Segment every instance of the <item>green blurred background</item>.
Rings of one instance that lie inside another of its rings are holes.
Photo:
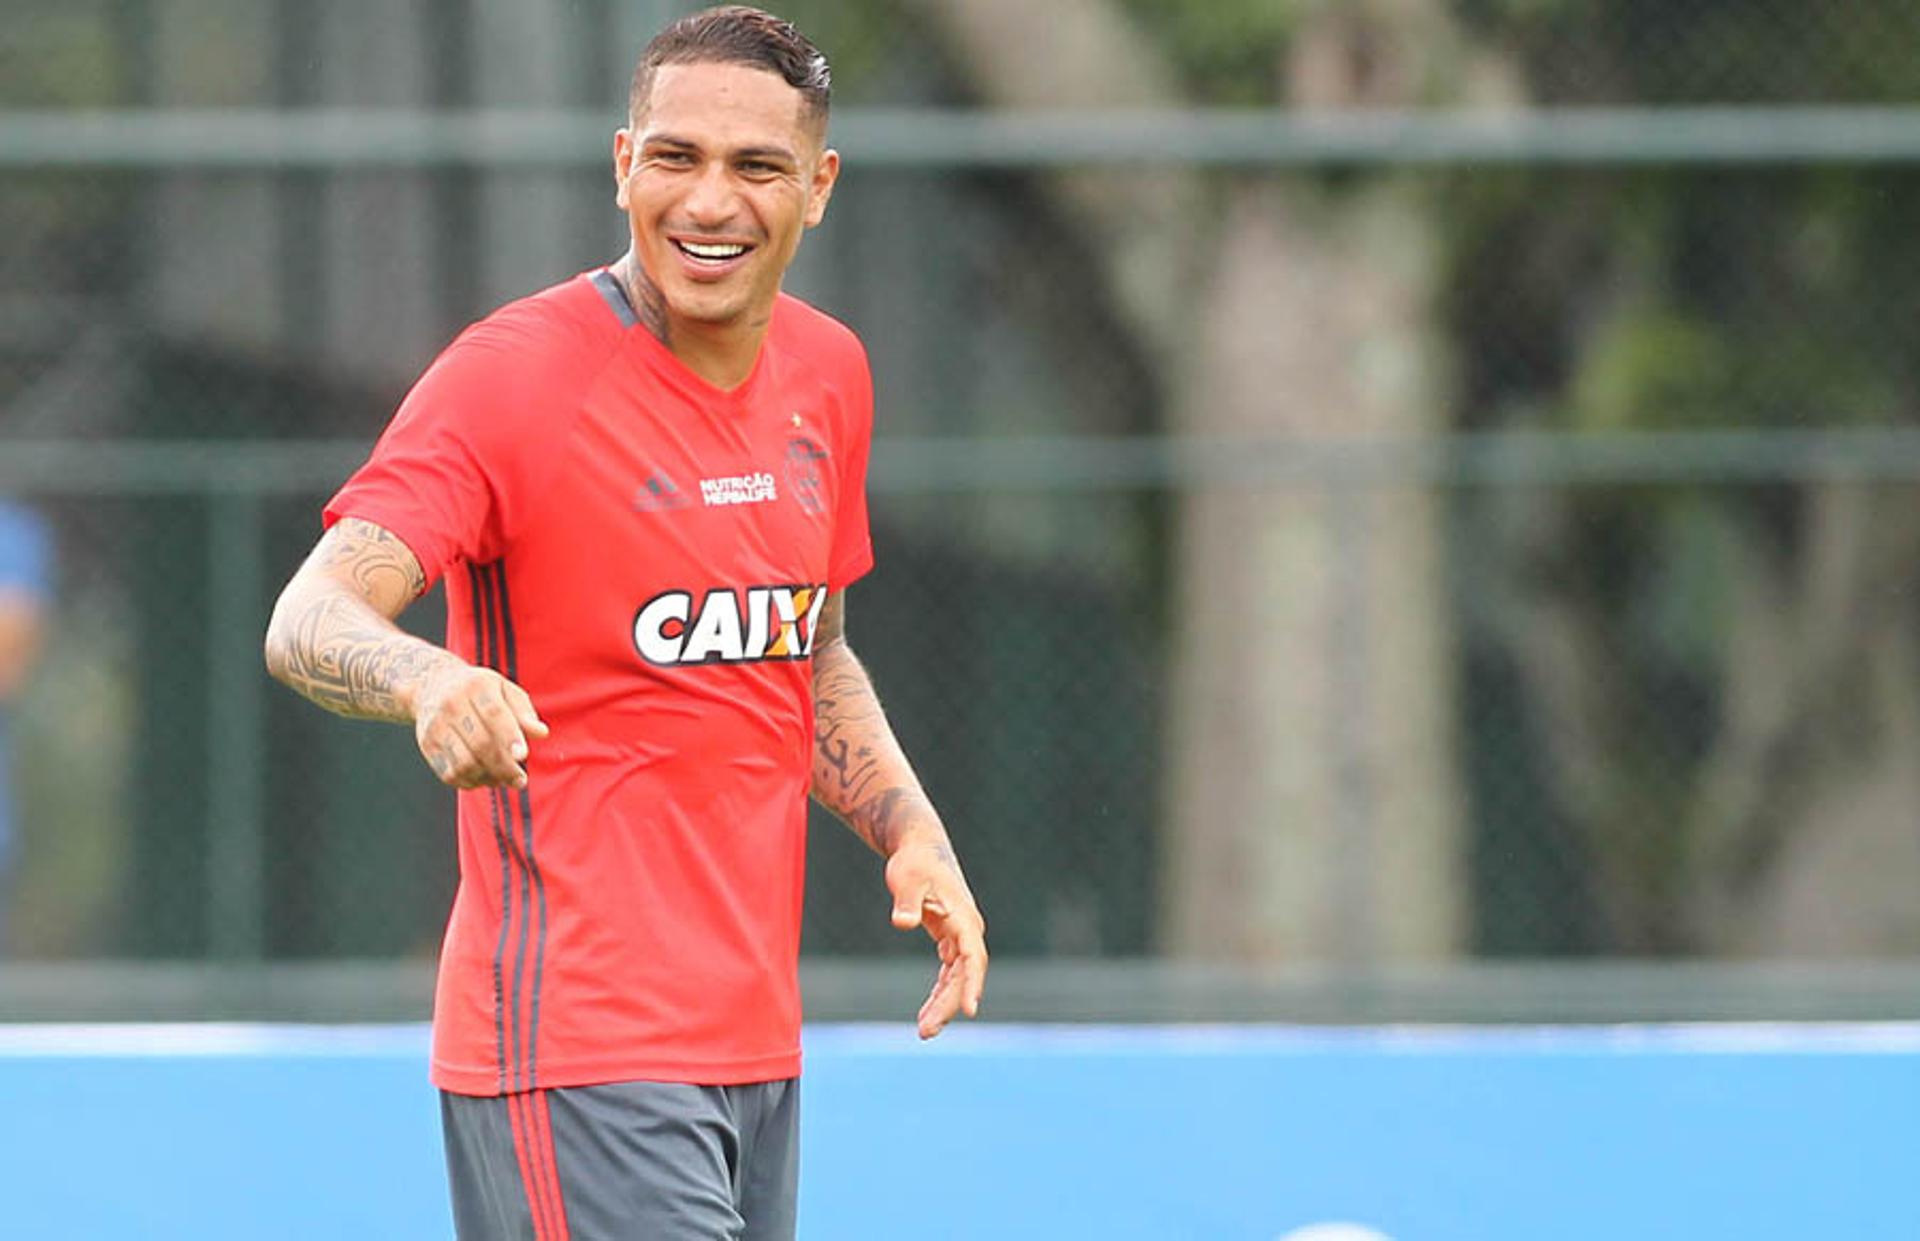
[[[1375,1018],[1920,1015],[1920,396],[1913,289],[1920,274],[1920,3],[1697,0],[1208,0],[807,0],[784,7],[833,57],[842,186],[788,284],[862,333],[876,368],[875,573],[850,596],[850,631],[961,848],[991,924],[999,1016]],[[15,1017],[234,1015],[352,1018],[425,1012],[424,979],[452,891],[451,805],[399,730],[333,720],[266,681],[257,650],[270,600],[317,533],[317,512],[440,345],[495,304],[616,256],[624,243],[606,158],[634,55],[659,23],[695,6],[631,0],[0,0],[0,488],[51,519],[61,558],[57,624],[44,664],[14,708],[22,841],[7,881],[0,1011]],[[824,817],[814,829],[805,945],[816,1015],[891,1017],[923,982],[925,946],[889,930],[877,862]],[[437,634],[437,599],[409,622]]]

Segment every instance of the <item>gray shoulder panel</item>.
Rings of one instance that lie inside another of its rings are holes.
[[[592,282],[618,318],[623,328],[630,328],[638,325],[640,321],[618,280],[607,269],[601,269],[591,274]]]

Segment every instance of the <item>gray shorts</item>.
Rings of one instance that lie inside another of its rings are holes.
[[[795,1233],[798,1154],[798,1080],[731,1086],[627,1082],[479,1097],[442,1093],[442,1114],[454,1218],[459,1241],[623,1241],[628,1238],[700,1241],[791,1241]]]

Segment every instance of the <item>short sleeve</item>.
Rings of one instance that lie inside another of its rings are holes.
[[[843,447],[838,454],[840,473],[828,586],[838,591],[865,575],[874,564],[868,515],[867,484],[873,420],[873,394],[870,370],[864,350],[855,343],[848,367]]]
[[[15,503],[0,500],[0,593],[20,594],[42,599],[51,595],[53,586],[52,539],[46,523],[35,511]]]
[[[399,537],[416,556],[430,586],[458,562],[488,563],[502,556],[525,511],[539,499],[548,463],[560,454],[570,409],[578,404],[580,358],[520,316],[502,315],[477,324],[447,348],[415,385],[363,465],[325,506],[324,521],[328,527],[347,517],[373,522]]]

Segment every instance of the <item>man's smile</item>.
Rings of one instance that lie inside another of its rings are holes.
[[[752,243],[736,240],[719,240],[669,236],[667,241],[681,257],[688,274],[696,278],[724,275],[741,266],[757,247]]]

